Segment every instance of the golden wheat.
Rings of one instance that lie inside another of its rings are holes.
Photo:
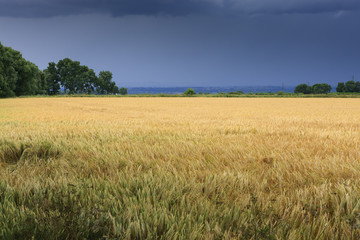
[[[0,99],[0,238],[47,238],[88,239],[109,238],[132,239],[343,239],[359,239],[360,232],[360,99],[309,99],[253,98],[249,99],[205,98],[30,98],[26,99]]]

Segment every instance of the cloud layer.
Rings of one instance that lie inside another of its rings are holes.
[[[254,14],[281,14],[304,13],[316,13],[331,12],[356,11],[360,9],[360,0],[0,0],[0,16],[15,17],[40,18],[71,15],[88,14],[110,14],[113,16],[140,15],[157,15],[178,16],[192,14]]]

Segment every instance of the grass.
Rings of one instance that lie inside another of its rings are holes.
[[[141,98],[142,97],[168,97],[166,98],[173,97],[177,98],[180,97],[196,97],[207,98],[211,97],[222,98],[360,98],[360,93],[343,93],[333,92],[326,94],[313,94],[291,93],[281,91],[277,93],[270,92],[270,93],[261,92],[255,93],[238,93],[234,92],[224,93],[215,93],[217,94],[204,93],[193,95],[189,95],[178,93],[180,94],[169,94],[165,93],[151,94],[144,93],[144,94],[117,95],[101,95],[85,94],[63,95],[51,95],[53,96],[45,95],[25,96],[21,96],[17,98],[62,98],[71,97],[69,98],[78,97],[86,97],[84,98],[93,97],[133,97],[131,98],[137,97]]]
[[[0,99],[0,239],[246,239],[358,239],[360,235],[360,99],[290,98],[67,98],[20,98]]]

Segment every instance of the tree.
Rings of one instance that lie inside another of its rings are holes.
[[[45,78],[45,76],[44,72],[39,70],[38,74],[39,74],[38,89],[36,93],[37,94],[43,95],[47,95],[48,94],[47,89],[48,89],[47,82]]]
[[[87,71],[82,74],[85,75],[84,79],[86,80],[84,84],[84,91],[86,91],[86,93],[90,94],[90,93],[95,91],[97,81],[97,77],[95,71],[92,69],[88,69]]]
[[[355,92],[356,88],[356,84],[355,81],[347,81],[345,84],[345,92]]]
[[[101,71],[99,74],[99,75],[97,83],[97,92],[101,94],[109,94],[114,93],[116,85],[115,83],[111,81],[112,79],[112,73],[109,71]]]
[[[41,76],[40,71],[35,64],[29,62],[25,60],[21,59],[18,63],[18,64],[15,68],[18,73],[18,79],[16,85],[16,87],[14,91],[17,96],[26,95],[33,95],[38,93],[39,89],[38,90],[39,83],[41,80]]]
[[[49,63],[48,68],[44,71],[48,85],[48,93],[52,95],[58,93],[61,87],[69,94],[85,93],[89,94],[95,91],[100,94],[112,94],[120,92],[118,88],[115,83],[116,82],[111,81],[112,77],[112,73],[109,71],[101,71],[97,77],[94,70],[89,68],[88,66],[82,65],[77,61],[73,61],[68,58],[59,61],[57,64],[53,63]]]
[[[18,78],[18,75],[12,63],[13,62],[11,54],[8,48],[4,47],[0,41],[0,97],[10,97],[15,96],[15,92],[14,91],[16,87],[16,83]]]
[[[97,84],[96,91],[100,94],[115,94],[120,92],[119,88],[117,87],[115,82],[113,81],[112,80],[112,73],[109,71],[101,71],[97,80]]]
[[[101,71],[97,78],[95,71],[86,66],[82,65],[78,61],[74,61],[68,58],[62,59],[58,63],[50,62],[44,72],[40,71],[36,65],[26,60],[22,57],[21,53],[10,48],[3,46],[0,41],[0,97],[8,97],[25,95],[44,94],[54,95],[59,93],[60,89],[62,88],[70,94],[83,93],[87,93],[89,94],[95,91],[95,90],[102,93],[112,94],[119,93],[119,89],[112,80],[112,73],[108,71]]]
[[[312,87],[306,84],[301,84],[297,86],[296,87],[294,91],[294,93],[298,93],[309,94],[313,92]]]
[[[356,92],[360,92],[360,82],[358,81],[356,82],[355,83],[355,87],[354,91]]]
[[[128,93],[128,92],[127,88],[122,87],[122,89],[121,87],[119,93],[122,95],[127,95]]]
[[[73,61],[68,58],[64,58],[66,59],[61,60],[56,64],[59,81],[63,87],[66,93],[67,89],[69,94],[84,93],[89,93],[93,90],[93,86],[96,78],[95,72],[91,69],[86,66],[80,65],[80,61]]]
[[[45,79],[47,83],[47,94],[50,95],[55,95],[59,93],[60,87],[60,82],[56,65],[53,61],[48,64],[48,68],[44,70]]]
[[[74,94],[75,92],[75,81],[76,73],[75,75],[77,65],[80,65],[80,63],[73,62],[71,59],[67,58],[61,60],[56,64],[58,76],[59,76],[59,80],[64,89],[65,93],[68,89],[69,90],[68,94]]]
[[[120,91],[119,87],[115,85],[113,89],[113,94],[119,94],[120,92]],[[129,94],[127,92],[127,88],[124,88],[126,91],[125,95]]]
[[[40,94],[44,93],[46,86],[42,73],[36,65],[24,59],[19,51],[14,50],[9,47],[4,47],[0,42],[0,97],[10,97],[14,96]]]
[[[189,96],[197,94],[196,93],[192,88],[188,88],[184,93],[184,94]]]
[[[81,66],[83,65],[79,66],[76,73],[75,88],[75,92],[78,93],[85,93],[89,94],[95,90],[97,79],[97,77],[93,69],[90,69],[86,66]]]
[[[345,92],[345,86],[344,82],[339,82],[336,88],[336,92]]]
[[[314,84],[312,87],[312,93],[319,94],[325,94],[330,93],[330,92],[332,88],[329,84],[323,83],[321,84]]]

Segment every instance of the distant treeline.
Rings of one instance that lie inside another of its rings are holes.
[[[34,64],[24,59],[19,51],[13,50],[12,48],[3,46],[0,41],[0,98],[29,95],[54,95],[62,93],[73,94],[91,94],[127,94],[127,88],[121,88],[120,90],[112,80],[112,73],[109,71],[101,71],[97,77],[94,70],[68,58],[61,60],[57,63],[51,62],[43,72]]]
[[[319,84],[315,84],[312,86],[310,86],[306,84],[301,84],[295,87],[294,93],[313,94],[325,94],[330,93],[330,92],[332,88],[329,84],[323,83]],[[348,81],[345,83],[343,82],[339,82],[336,88],[336,92],[341,93],[360,93],[360,82],[358,81],[350,80],[352,81]]]
[[[360,93],[360,82],[358,81],[350,80],[352,81],[347,81],[346,83],[342,82],[339,82],[337,87],[336,90],[338,92],[345,92],[352,93],[357,92],[355,93]]]
[[[310,86],[306,84],[301,84],[295,87],[294,93],[312,94],[323,94],[330,93],[330,92],[332,88],[329,84],[323,83],[319,83],[321,84],[315,84],[312,86]]]

